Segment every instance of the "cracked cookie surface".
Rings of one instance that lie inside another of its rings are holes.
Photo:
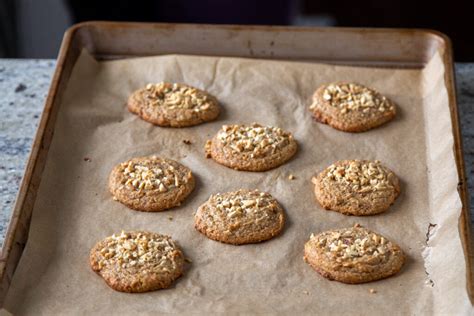
[[[180,83],[161,82],[156,84],[149,84],[145,87],[136,91],[129,97],[127,106],[130,112],[136,114],[144,120],[156,125],[174,127],[184,127],[196,125],[216,119],[220,112],[220,108],[215,97],[204,91],[188,85]]]
[[[136,293],[151,291],[169,287],[183,273],[184,261],[183,253],[173,240],[168,236],[150,232],[140,231],[123,232],[123,231],[119,234],[115,234],[99,242],[92,248],[89,259],[91,268],[104,279],[107,284],[115,290],[123,292]]]
[[[354,215],[358,216],[378,214],[387,210],[394,202],[399,195],[400,191],[400,186],[398,177],[389,169],[383,166],[380,161],[358,160],[342,160],[333,164],[321,172],[317,177],[313,177],[314,191],[317,200],[324,209],[336,211],[348,215]]]
[[[112,171],[109,178],[109,189],[116,200],[135,210],[152,212],[165,210],[180,205],[183,200],[191,193],[195,185],[195,181],[190,169],[173,160],[154,156],[144,157],[134,158],[122,163],[118,164]]]
[[[394,102],[372,89],[359,84],[353,83],[337,82],[322,86],[314,92],[312,103],[309,108],[316,120],[322,123],[327,124],[339,130],[347,132],[363,132],[379,126],[386,123],[391,120],[396,116],[396,106]]]
[[[206,156],[213,159],[218,163],[233,169],[247,171],[264,171],[278,167],[293,157],[297,150],[297,145],[291,133],[285,131],[278,127],[265,126],[255,123],[248,125],[224,125],[213,139],[208,141],[205,148]]]
[[[284,213],[282,208],[279,204],[269,193],[261,192],[257,190],[241,190],[236,191],[216,194],[211,196],[204,204],[200,206],[195,215],[195,228],[200,232],[209,238],[215,240],[225,243],[236,244],[236,245],[261,242],[272,238],[280,233],[284,227],[285,219]]]
[[[363,283],[377,280],[389,277],[399,272],[403,265],[405,260],[405,255],[399,246],[395,243],[380,235],[357,225],[349,228],[326,231],[316,235],[312,234],[309,241],[305,244],[304,255],[304,260],[320,274],[326,278],[345,283]]]

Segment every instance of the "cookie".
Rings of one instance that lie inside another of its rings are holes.
[[[195,181],[190,169],[173,160],[154,156],[131,159],[116,166],[112,171],[109,178],[109,189],[116,200],[135,210],[152,212],[165,210],[180,205],[183,200],[191,193],[195,185]]]
[[[140,231],[124,232],[122,230],[121,234],[113,235],[97,243],[92,249],[90,253],[90,265],[92,269],[102,277],[109,286],[115,290],[123,292],[135,293],[151,291],[159,289],[167,288],[179,277],[183,274],[184,258],[182,251],[169,236],[161,235],[156,233]]]
[[[400,185],[397,176],[390,170],[382,165],[380,161],[358,160],[342,160],[333,164],[321,172],[317,177],[313,177],[314,191],[317,200],[323,208],[339,212],[348,215],[355,215],[360,216],[377,214],[386,211],[394,202],[399,195],[400,191]]]
[[[393,119],[396,114],[396,104],[376,91],[365,86],[354,83],[345,83],[341,82],[324,85],[317,89],[313,96],[313,101],[309,108],[316,120],[329,125],[339,130],[347,132],[363,132],[379,126]]]
[[[399,246],[395,243],[380,235],[360,226],[349,228],[326,231],[316,235],[312,234],[309,241],[305,244],[304,255],[304,260],[320,274],[326,278],[340,282],[353,284],[369,282],[389,277],[399,272],[403,265],[405,260],[405,255]]]
[[[257,190],[250,191],[241,189],[237,191],[224,193],[219,193],[210,197],[207,202],[200,206],[195,215],[195,228],[200,232],[209,238],[215,240],[225,243],[237,245],[244,244],[261,242],[272,238],[280,233],[284,226],[285,218],[283,210],[279,204],[269,193],[261,192]]]
[[[159,126],[182,127],[192,126],[216,119],[219,114],[220,110],[218,103],[215,97],[206,92],[184,84],[176,83],[161,82],[157,84],[149,84],[145,87],[134,92],[128,99],[128,108],[130,112],[136,114],[144,120]]]
[[[206,143],[206,156],[225,166],[238,170],[251,171],[265,171],[280,166],[291,158],[297,152],[297,145],[291,133],[285,131],[280,128],[254,123],[250,125],[224,125],[214,138]]]

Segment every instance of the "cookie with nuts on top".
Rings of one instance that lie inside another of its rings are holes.
[[[92,249],[90,253],[90,265],[92,269],[102,277],[109,286],[115,290],[123,292],[135,293],[151,291],[159,289],[167,288],[172,285],[175,280],[183,274],[184,260],[184,256],[181,250],[171,238],[171,237],[150,232],[139,231],[125,232],[122,231],[121,234],[113,235],[97,243]]]
[[[261,242],[272,238],[280,233],[284,227],[285,219],[284,213],[282,208],[279,204],[269,193],[261,192],[257,190],[242,190],[224,193],[219,193],[211,196],[204,204],[200,206],[195,215],[195,227],[197,230],[211,239],[226,243],[237,245],[244,244]]]
[[[265,126],[255,123],[249,125],[224,125],[214,138],[206,143],[206,156],[225,166],[238,170],[249,171],[265,171],[280,166],[291,158],[297,152],[297,144],[291,133],[285,131],[278,127]]]
[[[400,192],[400,186],[398,177],[389,169],[381,164],[380,161],[358,160],[342,160],[333,164],[321,172],[317,177],[313,177],[314,190],[317,201],[326,209],[336,211],[348,215],[355,215],[360,216],[377,214],[385,211],[394,203]]]
[[[132,209],[142,211],[162,211],[180,205],[183,200],[191,193],[195,185],[195,181],[190,169],[173,160],[154,156],[144,157],[134,158],[122,163],[118,164],[112,171],[109,178],[109,190],[113,194],[114,198]]]
[[[129,111],[139,116],[144,120],[159,126],[182,127],[192,126],[216,119],[219,114],[220,110],[218,103],[215,97],[204,91],[184,84],[176,83],[161,82],[157,84],[149,84],[145,87],[134,92],[128,99],[128,107]]]
[[[316,120],[329,125],[339,130],[347,132],[363,132],[379,126],[393,119],[396,114],[396,104],[373,89],[354,83],[346,83],[340,82],[321,86],[314,94],[312,103],[309,108]]]
[[[356,225],[356,227],[326,231],[316,235],[312,234],[309,241],[305,244],[304,251],[304,260],[315,270],[324,277],[336,281],[353,284],[369,282],[389,277],[400,271],[405,261],[405,256],[402,250],[397,244],[378,234],[360,226]]]

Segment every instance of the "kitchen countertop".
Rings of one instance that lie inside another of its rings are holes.
[[[2,114],[0,121],[0,246],[3,241],[18,189],[36,130],[55,66],[55,60],[5,59],[0,59],[0,110]],[[471,198],[471,219],[474,219],[474,100],[474,63],[456,63],[456,74],[458,99],[464,148],[464,152],[469,191]]]

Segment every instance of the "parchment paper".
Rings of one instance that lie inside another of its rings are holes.
[[[212,313],[339,314],[467,314],[473,312],[466,291],[466,268],[458,230],[461,203],[456,189],[457,181],[449,109],[442,62],[438,54],[424,69],[404,70],[349,67],[309,63],[174,55],[103,62],[97,62],[84,51],[75,67],[63,99],[33,215],[28,243],[14,277],[5,306],[13,314],[71,314]],[[127,294],[113,291],[89,267],[88,258],[90,249],[97,241],[122,229],[127,230],[143,229],[169,234],[177,240],[192,263],[172,288],[143,294]],[[350,226],[357,222],[381,233],[400,244],[409,257],[401,273],[389,279],[362,285],[348,285],[324,279],[303,262],[303,247],[312,232]],[[227,245],[207,239],[193,228],[193,212],[213,193],[229,191],[239,188],[257,188],[270,192],[285,207],[288,222],[281,236],[261,244],[238,246]],[[337,159],[379,159],[401,177],[402,193],[390,210],[378,216],[352,217],[324,210],[315,202],[311,177]],[[178,160],[192,169],[197,178],[197,188],[182,206],[162,213],[145,213],[133,211],[113,200],[107,189],[107,178],[114,165],[132,157],[155,154]],[[236,122],[276,125],[292,132],[300,146],[295,158],[279,168],[262,173],[239,172],[226,168],[204,157],[204,144],[222,125]],[[380,128],[360,134],[344,133],[313,121],[307,107],[314,89],[324,83],[337,80],[355,81],[373,87],[391,98],[399,105],[400,113],[394,121]],[[217,121],[195,127],[178,129],[156,127],[129,113],[124,106],[129,93],[149,82],[164,81],[187,83],[206,90],[218,97],[224,110]],[[288,174],[296,175],[295,181],[288,180]],[[184,139],[192,140],[192,145],[183,144]],[[429,230],[430,223],[437,225]]]

